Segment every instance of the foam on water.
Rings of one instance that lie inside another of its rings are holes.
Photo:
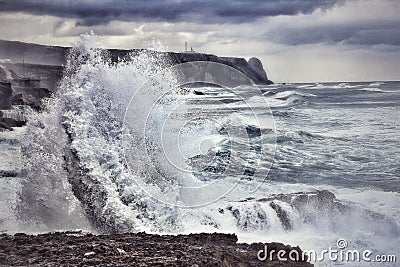
[[[183,119],[193,98],[205,100],[215,97],[234,99],[227,91],[219,95],[216,88],[203,88],[209,95],[196,97],[178,91],[177,77],[166,70],[169,65],[168,58],[146,51],[130,56],[117,64],[110,61],[105,51],[87,35],[72,49],[60,87],[43,112],[30,115],[22,142],[23,163],[26,177],[13,186],[18,193],[14,205],[21,229],[31,232],[80,228],[96,232],[113,232],[142,231],[158,233],[174,233],[217,232],[236,233],[242,242],[277,241],[300,246],[305,249],[324,249],[335,244],[337,238],[346,238],[355,248],[367,248],[379,253],[398,253],[399,232],[400,193],[386,192],[375,189],[347,188],[322,181],[318,186],[313,184],[324,176],[311,177],[313,182],[307,182],[300,171],[305,166],[303,159],[315,160],[308,166],[311,170],[342,166],[333,164],[318,165],[321,153],[316,146],[323,142],[329,150],[338,142],[355,137],[341,134],[347,129],[338,128],[323,132],[313,131],[312,127],[320,127],[317,120],[310,123],[308,131],[302,128],[290,133],[291,127],[309,111],[299,104],[313,101],[314,105],[321,105],[319,95],[306,93],[299,90],[332,88],[346,91],[359,86],[346,84],[328,85],[285,85],[263,88],[274,93],[264,94],[273,107],[288,114],[276,120],[289,120],[278,134],[278,150],[275,169],[280,180],[266,181],[257,191],[249,193],[250,180],[239,179],[232,173],[219,182],[214,190],[233,187],[232,191],[208,205],[195,208],[180,208],[168,205],[154,198],[169,199],[178,203],[201,199],[207,200],[208,195],[204,193],[196,195],[184,194],[179,185],[205,185],[204,179],[189,172],[184,176],[171,167],[171,163],[160,155],[176,140],[167,140],[164,149],[152,144],[165,118],[178,104]],[[168,133],[173,137],[180,136],[183,147],[170,155],[182,154],[187,158],[206,155],[213,150],[223,151],[230,144],[226,135],[210,121],[200,123],[191,121],[185,131]],[[316,190],[328,190],[334,193],[347,212],[327,214],[317,209],[303,211],[273,196],[301,192],[312,192]],[[245,125],[247,130],[253,130],[254,140],[262,138],[251,126],[260,125],[260,131],[272,129],[275,123],[267,118],[258,117],[256,122],[247,112],[243,103],[232,102],[223,107],[243,110],[242,115],[223,118],[224,126],[233,128]],[[134,123],[144,119],[148,121],[148,143],[155,158],[149,158],[139,134],[144,129],[132,127],[127,131],[123,124],[129,104],[137,111],[130,119]],[[162,87],[171,93],[154,105],[150,118],[140,112],[141,105],[152,105],[150,94]],[[162,80],[140,92],[144,85],[159,72],[165,72]],[[256,110],[262,107],[260,97],[250,95],[248,101]],[[283,224],[273,205],[277,205],[287,214],[287,225]],[[284,180],[286,174],[297,169],[300,181]],[[238,132],[231,143],[241,147],[247,144]],[[188,162],[172,158],[173,163],[186,168],[190,167]],[[334,123],[334,117],[328,115],[324,122]],[[262,145],[272,147],[275,143],[270,140]],[[126,143],[130,144],[128,160],[126,156]],[[265,161],[258,167],[269,168]],[[313,143],[307,148],[298,144]],[[172,131],[175,122],[170,120]],[[10,186],[8,181],[2,188]],[[289,113],[297,108],[299,112]],[[264,201],[257,200],[272,197]],[[156,168],[158,172],[149,171]]]
[[[373,82],[375,83],[370,83],[369,86],[371,87],[375,87],[385,85],[385,82]]]

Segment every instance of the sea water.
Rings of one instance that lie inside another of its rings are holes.
[[[202,232],[216,232],[237,233],[240,242],[282,242],[306,249],[324,250],[335,246],[338,239],[346,239],[349,248],[372,251],[376,254],[396,254],[399,258],[400,224],[400,166],[399,161],[400,119],[400,82],[388,82],[277,84],[266,86],[249,85],[230,88],[197,85],[195,91],[180,84],[166,57],[145,51],[138,55],[129,56],[117,64],[107,59],[107,53],[86,36],[72,51],[57,93],[47,101],[44,111],[29,115],[27,126],[14,132],[1,133],[1,162],[2,174],[0,190],[2,194],[0,230],[11,233],[21,231],[32,233],[57,230],[81,229],[99,233],[135,231],[170,234]],[[329,189],[341,203],[353,209],[351,213],[320,214],[316,209],[317,219],[309,223],[294,207],[280,203],[289,215],[293,227],[289,230],[284,228],[271,206],[256,200],[276,195]],[[161,72],[163,77],[149,84],[149,79]],[[239,210],[239,217],[232,214],[231,210]],[[167,93],[158,96],[160,88]],[[152,107],[144,113],[142,107]],[[129,117],[129,128],[125,123]]]

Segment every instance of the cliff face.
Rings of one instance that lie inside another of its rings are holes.
[[[66,63],[66,56],[69,50],[68,47],[49,46],[34,44],[12,41],[8,41],[0,40],[0,65],[2,60],[5,63],[10,61],[14,63],[21,63],[23,62],[32,64],[61,66]],[[194,61],[210,61],[225,64],[234,68],[242,72],[250,78],[257,84],[263,85],[273,83],[267,77],[260,60],[253,58],[247,62],[244,58],[226,57],[219,57],[211,54],[193,53],[182,53],[166,52],[167,55],[171,60],[173,64],[184,63]],[[109,51],[113,61],[116,61],[131,52],[138,52],[138,49],[132,50],[124,50],[110,49]]]
[[[257,58],[253,57],[249,59],[248,63],[251,69],[253,70],[261,76],[262,78],[267,79],[267,75],[265,71],[262,62]]]
[[[42,99],[48,97],[55,90],[63,72],[63,67],[66,63],[66,58],[70,48],[66,47],[50,46],[11,41],[6,41],[0,40],[0,110],[12,110],[15,105],[23,108],[28,106],[36,110],[40,110]],[[244,58],[226,57],[219,57],[211,54],[193,53],[155,52],[153,53],[163,53],[170,61],[173,65],[184,63],[197,61],[214,62],[223,64],[236,69],[248,76],[255,84],[262,85],[273,83],[267,77],[260,60],[252,57],[248,62]],[[26,122],[24,117],[17,119],[9,114],[5,113],[0,118],[0,130],[22,125]],[[136,54],[142,51],[141,49],[127,50],[109,49],[109,53],[111,60],[115,62],[131,53]]]
[[[272,84],[272,81],[268,80],[267,76],[263,70],[265,75],[261,74],[251,67],[247,61],[243,58],[225,57],[220,57],[213,55],[209,54],[193,53],[168,53],[170,58],[177,64],[189,62],[194,61],[209,61],[224,64],[234,68],[242,72],[254,82],[259,85]]]
[[[15,63],[21,63],[24,61],[28,63],[46,65],[61,65],[65,63],[65,56],[67,52],[68,48],[64,47],[52,46],[47,46],[35,44],[14,41],[10,41],[0,40],[0,63],[9,63],[6,61],[10,60]]]

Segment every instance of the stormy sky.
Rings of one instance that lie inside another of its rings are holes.
[[[148,47],[153,40],[159,41],[166,45],[170,51],[182,51],[186,40],[196,51],[224,56],[250,57],[255,56],[262,60],[269,77],[273,80],[279,82],[370,81],[375,80],[400,80],[400,1],[396,0],[192,0],[89,0],[81,1],[67,0],[0,0],[0,39],[69,46],[78,40],[80,34],[93,31],[107,48],[135,48]]]

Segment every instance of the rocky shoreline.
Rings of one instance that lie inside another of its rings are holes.
[[[269,249],[282,250],[288,253],[293,250],[302,253],[299,247],[294,248],[280,243],[271,243],[239,244],[236,236],[227,234],[197,234],[170,236],[153,235],[142,233],[118,233],[123,231],[119,228],[103,232],[109,235],[96,235],[88,233],[75,232],[50,233],[37,235],[17,234],[13,235],[5,234],[0,235],[0,266],[162,266],[300,266],[313,266],[305,261],[298,262],[278,260],[276,254],[272,260],[259,261],[256,254],[267,245]],[[13,131],[18,132],[15,127],[22,127],[27,121],[26,115],[42,109],[42,100],[52,95],[57,89],[57,85],[63,73],[65,57],[70,48],[45,46],[16,42],[0,41],[0,112],[0,131]],[[166,53],[172,64],[177,64],[194,61],[206,61],[220,63],[230,66],[242,72],[252,79],[256,84],[271,84],[260,60],[252,58],[248,61],[242,58],[231,58],[199,53]],[[10,169],[0,170],[0,176],[4,181],[17,180],[20,173]],[[112,60],[116,61],[130,53],[141,52],[137,50],[109,50]],[[228,207],[227,212],[233,214],[238,221],[242,217],[241,212],[233,207]],[[97,221],[92,217],[91,224],[98,226]]]
[[[245,244],[239,243],[235,234],[194,234],[173,236],[169,235],[152,235],[144,233],[104,235],[96,235],[79,232],[63,232],[61,233],[50,233],[35,235],[18,234],[12,235],[0,234],[0,266],[7,266],[194,266],[277,266],[304,267],[313,265],[305,261],[280,261],[275,253],[272,262],[268,258],[264,261],[258,260],[257,253],[267,245],[269,251],[274,250],[284,250],[288,254],[291,250],[296,250],[301,254],[300,248],[284,245],[280,243],[271,243],[265,244],[261,243]]]

